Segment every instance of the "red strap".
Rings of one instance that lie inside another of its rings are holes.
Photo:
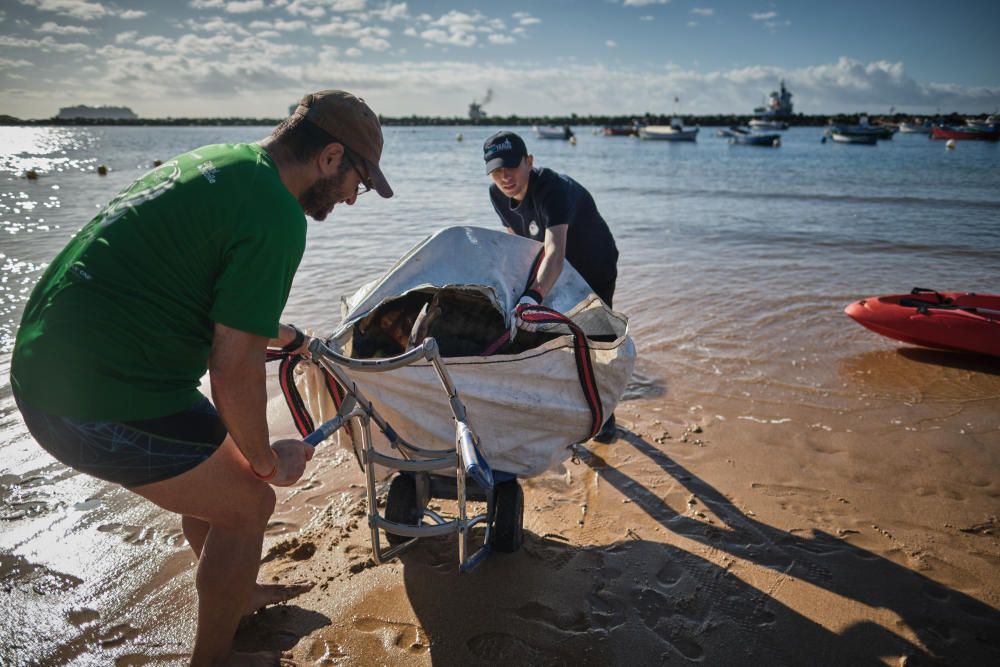
[[[570,330],[574,340],[574,353],[579,379],[584,396],[592,415],[592,424],[590,433],[588,437],[592,437],[599,432],[604,423],[603,410],[587,339],[578,325],[569,318],[555,310],[542,306],[521,305],[515,311],[515,317],[520,317],[523,321],[535,324],[546,324],[553,323],[566,325]]]

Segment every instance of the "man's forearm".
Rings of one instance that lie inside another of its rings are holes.
[[[564,258],[562,257],[554,257],[546,254],[539,266],[535,281],[530,288],[540,293],[543,297],[547,295],[555,284],[562,271]]]
[[[231,437],[258,475],[265,476],[275,468],[275,455],[270,446],[266,414],[265,353],[266,339],[230,330],[219,331],[217,327],[209,368],[213,400]]]

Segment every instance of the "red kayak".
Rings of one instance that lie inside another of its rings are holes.
[[[873,297],[852,303],[845,308],[845,313],[863,326],[884,336],[916,345],[939,349],[963,351],[989,355],[1000,356],[1000,295],[953,292],[939,292],[915,287],[910,294]]]
[[[949,139],[966,140],[996,141],[1000,140],[1000,130],[995,129],[989,130],[966,127],[961,128],[951,127],[933,127],[931,135],[931,139],[945,140]]]

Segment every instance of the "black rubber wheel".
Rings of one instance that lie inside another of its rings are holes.
[[[492,536],[492,549],[497,552],[510,553],[517,551],[523,543],[523,509],[524,503],[523,490],[515,479],[498,484],[495,488],[495,515]]]
[[[409,475],[398,474],[393,478],[389,488],[386,501],[385,518],[390,521],[408,525],[420,525],[422,517],[422,511],[418,506],[416,484],[415,479]],[[396,545],[408,541],[409,537],[385,531],[386,537],[390,545]]]

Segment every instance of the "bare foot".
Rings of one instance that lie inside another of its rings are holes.
[[[297,663],[293,660],[291,652],[271,651],[249,653],[239,652],[233,652],[225,661],[221,663],[220,667],[296,667]]]
[[[256,584],[256,585],[244,615],[250,615],[267,606],[287,601],[311,590],[314,586],[315,582],[300,582],[291,584]]]

